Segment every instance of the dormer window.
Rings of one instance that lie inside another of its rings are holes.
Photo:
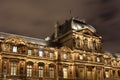
[[[28,51],[28,55],[32,55],[32,50],[30,48]]]
[[[13,47],[12,51],[15,52],[17,52],[17,46],[13,46]]]

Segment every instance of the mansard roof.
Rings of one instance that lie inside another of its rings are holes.
[[[90,25],[85,22],[85,21],[78,18],[71,18],[71,19],[64,21],[66,22],[61,25],[58,24],[58,35],[60,36],[72,30],[76,31],[76,32],[84,30],[88,30],[92,32],[92,34],[93,32],[95,36],[100,36],[96,33],[96,29]]]
[[[90,25],[88,25],[85,21],[78,18],[72,18],[71,24],[71,28],[75,30],[77,30],[88,29],[93,32],[96,32],[96,29]]]

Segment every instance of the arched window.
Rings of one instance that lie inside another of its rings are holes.
[[[39,63],[38,65],[39,77],[43,77],[44,75],[44,63]]]
[[[32,75],[33,63],[32,62],[28,62],[27,65],[27,77],[32,77]]]
[[[55,65],[51,64],[49,66],[49,76],[50,78],[54,78],[54,66]]]

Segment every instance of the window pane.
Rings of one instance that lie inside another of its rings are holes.
[[[28,50],[28,55],[32,55],[32,50]]]
[[[39,56],[42,57],[43,57],[43,51],[41,50],[39,50]]]
[[[13,46],[13,52],[17,52],[17,46]]]
[[[68,77],[67,74],[67,68],[63,68],[63,78],[67,78]]]
[[[64,60],[65,59],[67,59],[67,54],[65,52],[63,55]]]
[[[54,67],[50,67],[49,70],[50,68],[50,78],[54,78]]]
[[[39,77],[43,77],[43,66],[39,66]]]
[[[53,57],[53,53],[50,53],[50,59],[54,58]]]
[[[100,58],[98,56],[97,58],[97,62],[100,62]]]
[[[79,55],[79,59],[82,60],[83,60],[83,55]]]
[[[11,63],[11,75],[16,75],[17,70],[17,66],[16,63]]]
[[[32,65],[27,65],[27,77],[31,77],[32,75]]]

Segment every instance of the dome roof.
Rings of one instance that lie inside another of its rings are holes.
[[[93,32],[96,32],[96,29],[90,25],[86,24],[85,21],[77,19],[78,18],[72,18],[72,26],[71,24],[72,29],[77,30],[88,29]]]

